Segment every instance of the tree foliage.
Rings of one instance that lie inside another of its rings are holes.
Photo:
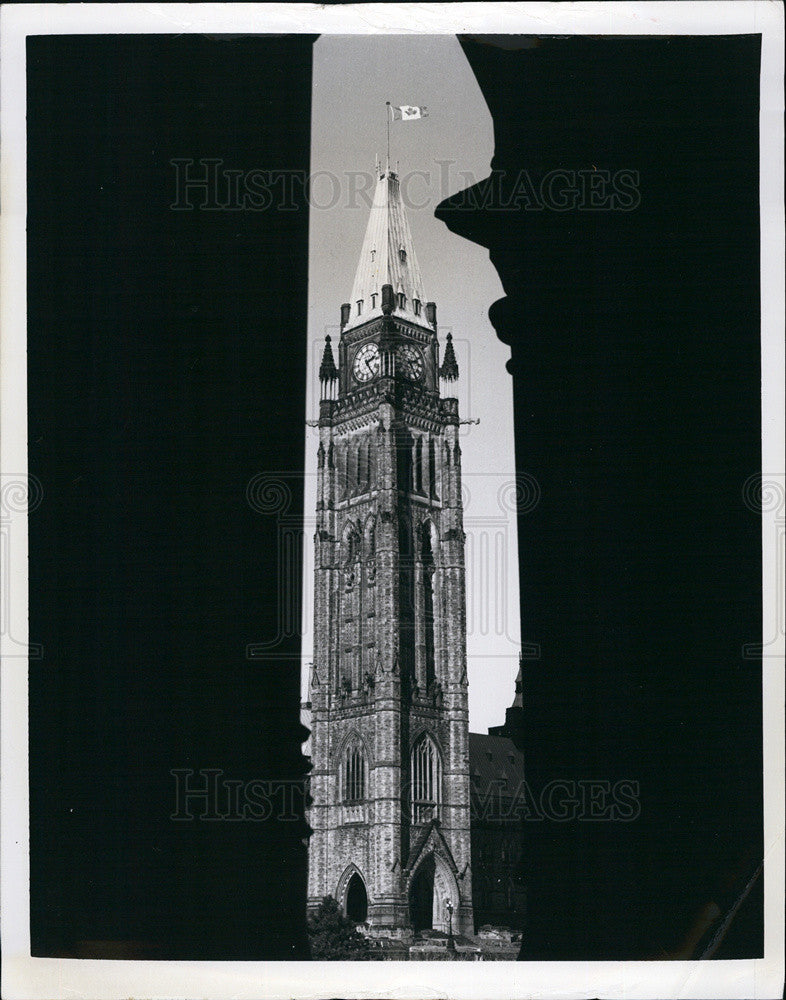
[[[368,960],[370,956],[370,945],[368,939],[358,932],[354,923],[342,913],[337,901],[331,896],[325,896],[317,911],[309,917],[308,928],[312,960]]]

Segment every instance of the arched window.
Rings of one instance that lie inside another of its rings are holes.
[[[425,823],[438,817],[441,783],[441,763],[438,751],[433,741],[428,735],[424,735],[412,748],[411,757],[411,801],[413,822],[417,824]]]
[[[357,301],[357,311],[358,315],[360,315],[362,311],[363,301],[362,299],[358,300]]]
[[[346,748],[343,761],[343,801],[347,804],[359,803],[365,799],[365,788],[366,770],[365,757],[362,745],[358,739],[353,739]]]
[[[406,299],[405,294],[402,292],[398,294],[398,302],[399,308],[403,310],[406,306]]]

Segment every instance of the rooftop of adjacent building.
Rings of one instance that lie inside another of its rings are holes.
[[[469,733],[469,753],[470,775],[473,791],[483,791],[498,782],[501,791],[508,790],[513,793],[524,778],[524,756],[510,737],[505,735]]]
[[[488,734],[469,733],[469,756],[471,793],[483,799],[491,789],[501,795],[514,795],[524,779],[524,757],[521,747],[523,724],[523,691],[522,666],[520,660],[513,703],[506,711],[504,724],[489,728]]]

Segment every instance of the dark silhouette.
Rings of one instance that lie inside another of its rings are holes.
[[[442,202],[436,213],[454,231],[488,248],[506,294],[489,312],[500,339],[511,345],[517,469],[537,478],[541,503],[518,518],[523,639],[541,644],[541,658],[524,664],[524,746],[527,780],[537,794],[551,781],[569,782],[637,781],[640,812],[631,822],[573,820],[524,824],[528,914],[521,957],[552,959],[650,958],[678,951],[706,903],[723,898],[724,913],[762,856],[760,659],[742,647],[761,641],[760,518],[742,497],[746,479],[760,471],[758,151],[759,37],[465,39],[461,41],[495,120],[493,178]],[[761,896],[747,896],[748,919],[737,921],[714,958],[762,955]]]
[[[308,211],[303,184],[289,190],[293,211],[276,211],[284,177],[308,176],[310,144],[311,36],[40,36],[28,39],[29,469],[42,483],[43,500],[30,520],[30,634],[44,649],[30,671],[31,916],[33,953],[199,959],[307,958],[305,915],[305,836],[302,792],[284,807],[274,787],[269,818],[244,821],[170,820],[177,809],[175,769],[191,769],[190,789],[205,787],[201,769],[221,770],[214,803],[191,798],[191,813],[232,813],[226,782],[239,782],[241,809],[251,781],[301,783],[305,773],[299,712],[300,638],[295,627],[272,650],[276,659],[248,660],[245,647],[277,638],[282,607],[300,588],[297,549],[291,552],[292,579],[279,584],[280,516],[302,517],[303,424],[305,403]],[[268,210],[209,210],[230,198],[229,184],[177,193],[175,159],[191,159],[190,179],[207,176],[201,158],[221,158],[223,169],[279,171],[280,181]],[[261,484],[256,508],[246,490],[261,473],[285,483],[278,508]]]

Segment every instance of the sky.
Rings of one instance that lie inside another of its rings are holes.
[[[466,538],[469,719],[473,733],[504,722],[505,709],[513,700],[520,644],[516,519],[508,498],[515,468],[511,380],[504,367],[511,353],[497,338],[487,316],[490,305],[505,293],[485,249],[454,235],[433,214],[441,200],[488,175],[494,148],[493,123],[479,88],[455,36],[320,36],[314,47],[310,223],[308,420],[318,417],[319,384],[317,374],[326,332],[337,338],[341,303],[349,300],[368,217],[377,157],[386,159],[386,104],[427,106],[428,118],[390,124],[390,165],[398,170],[427,300],[436,301],[441,348],[451,331],[461,372],[457,387],[461,419],[481,421],[461,426]],[[305,665],[312,661],[313,544],[318,431],[306,425],[306,461],[303,653]],[[307,698],[307,670],[303,670],[303,698]]]

